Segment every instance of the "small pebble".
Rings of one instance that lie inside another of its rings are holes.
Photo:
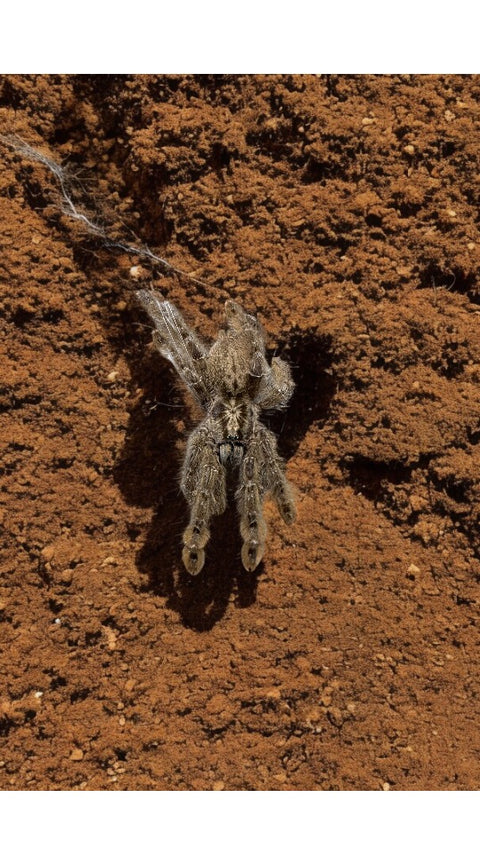
[[[410,564],[407,571],[407,577],[415,579],[420,575],[421,571],[416,565],[412,564]]]
[[[415,152],[415,147],[411,144],[407,144],[409,145],[404,146],[403,151],[408,154],[412,156]]]
[[[390,786],[388,782],[384,782],[382,785],[383,792],[384,791],[388,791],[390,790]]]
[[[70,755],[70,760],[77,762],[83,760],[83,752],[82,750],[77,748],[72,751]]]
[[[220,791],[224,790],[225,786],[225,782],[220,780],[213,782],[213,788],[211,788],[215,791]]]
[[[53,545],[48,545],[41,550],[41,555],[44,560],[48,562],[49,562],[53,559],[55,552]]]
[[[130,268],[129,274],[132,279],[137,280],[141,278],[144,272],[144,269],[139,265],[135,265]]]

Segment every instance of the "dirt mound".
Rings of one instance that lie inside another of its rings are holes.
[[[0,596],[0,788],[7,789],[461,789],[478,787],[478,647],[480,412],[478,107],[480,78],[467,76],[4,76],[0,81],[1,127],[68,166],[97,220],[118,240],[143,244],[202,282],[170,276],[137,257],[107,250],[59,211],[59,189],[49,171],[3,145],[0,171],[2,376],[0,394],[2,569]],[[226,296],[257,312],[268,334],[269,348],[290,361],[298,388],[287,412],[269,418],[297,493],[298,522],[289,529],[268,504],[268,548],[259,572],[249,576],[241,566],[237,519],[231,509],[215,523],[204,571],[194,580],[181,567],[181,536],[188,513],[177,482],[184,439],[196,419],[169,366],[149,347],[150,329],[130,294],[138,282],[157,284],[206,338],[215,336]]]

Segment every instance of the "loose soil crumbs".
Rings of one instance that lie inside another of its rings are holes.
[[[142,243],[203,282],[167,277],[138,258],[104,249],[59,211],[59,193],[52,174],[3,145],[0,169],[2,373],[0,395],[2,570],[0,593],[0,788],[5,789],[476,789],[480,756],[478,705],[480,534],[480,356],[478,76],[80,76],[4,76],[0,81],[1,127],[70,167],[113,236]],[[249,576],[241,567],[236,515],[230,510],[214,526],[205,569],[196,580],[182,570],[180,541],[187,514],[177,475],[183,445],[194,418],[168,365],[149,347],[150,330],[130,293],[138,281],[156,284],[205,336],[214,336],[227,296],[259,314],[274,351],[291,361],[298,389],[288,411],[270,419],[298,496],[298,523],[288,529],[268,504],[268,549],[260,572]]]

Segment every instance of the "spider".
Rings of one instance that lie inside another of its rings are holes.
[[[260,421],[260,411],[286,407],[295,386],[288,366],[281,358],[273,357],[270,364],[266,360],[264,335],[257,319],[231,300],[225,301],[225,327],[211,346],[206,345],[189,327],[176,306],[147,290],[136,291],[136,297],[154,324],[153,344],[172,363],[182,381],[193,394],[205,415],[188,439],[181,475],[180,487],[190,507],[190,521],[183,535],[183,563],[191,576],[200,573],[205,563],[205,548],[210,536],[210,519],[226,510],[227,486],[231,475],[238,475],[238,486],[235,496],[240,519],[240,531],[243,543],[240,554],[246,571],[254,571],[263,557],[266,535],[266,525],[262,510],[264,495],[271,493],[285,522],[291,525],[296,515],[292,489],[284,474],[282,461],[278,454],[275,436]]]

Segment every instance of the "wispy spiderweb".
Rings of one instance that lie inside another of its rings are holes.
[[[65,215],[82,224],[88,232],[98,238],[106,248],[117,249],[148,260],[177,275],[188,279],[204,288],[209,287],[206,283],[190,274],[176,267],[154,253],[149,247],[125,243],[112,239],[104,227],[90,218],[78,208],[73,199],[72,185],[75,183],[65,168],[49,157],[31,146],[21,138],[13,135],[0,135],[0,140],[21,155],[31,160],[37,161],[47,167],[54,176],[59,186],[63,202],[62,211]]]

